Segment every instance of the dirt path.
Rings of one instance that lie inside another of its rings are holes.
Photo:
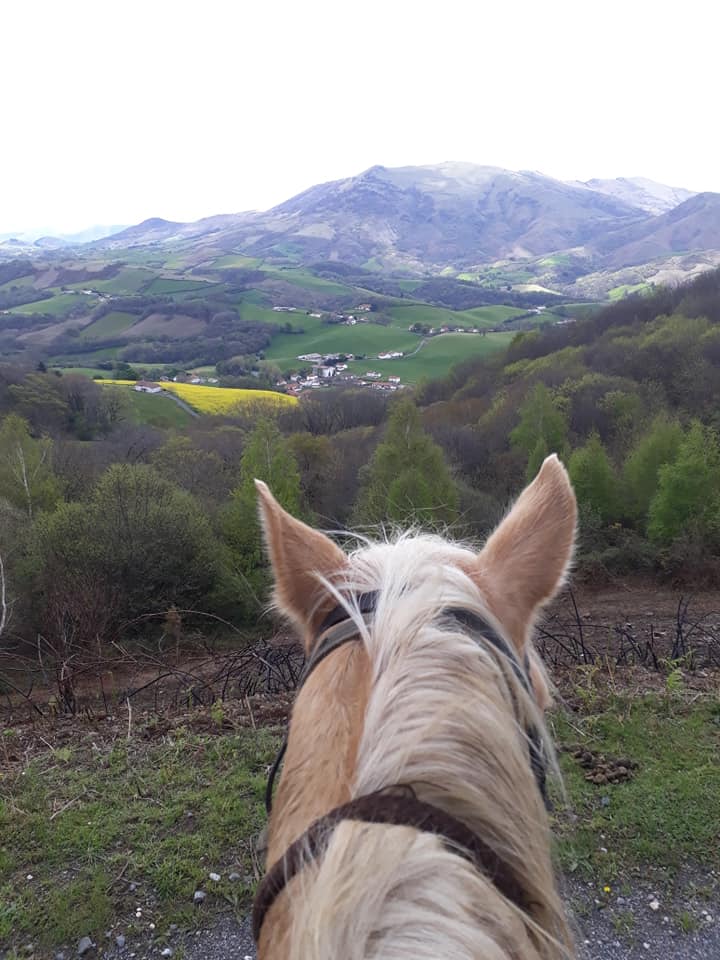
[[[162,396],[168,396],[180,407],[192,416],[197,418],[201,415],[172,391],[164,390]]]
[[[720,956],[720,878],[713,873],[702,875],[696,873],[684,880],[685,895],[676,895],[672,901],[664,901],[647,882],[637,882],[632,891],[624,896],[612,897],[605,903],[599,903],[595,895],[594,885],[571,880],[566,883],[566,895],[574,916],[579,960],[704,960],[717,960]],[[238,921],[231,917],[220,917],[205,926],[199,918],[196,929],[182,934],[178,933],[161,942],[127,943],[121,951],[115,946],[101,950],[100,955],[106,960],[155,960],[161,951],[169,946],[175,954],[179,948],[185,960],[255,960],[256,954],[248,919]]]

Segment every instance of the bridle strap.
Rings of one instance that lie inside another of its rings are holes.
[[[344,820],[389,826],[405,826],[438,836],[448,849],[467,860],[493,884],[508,899],[526,912],[532,907],[525,892],[506,862],[468,826],[444,810],[418,799],[411,788],[399,786],[362,796],[334,809],[311,824],[307,831],[294,841],[266,875],[257,891],[253,907],[253,935],[257,944],[265,917],[280,893],[308,862],[322,855],[336,827]]]
[[[323,620],[318,627],[318,638],[310,658],[306,663],[297,686],[296,696],[310,675],[323,660],[341,646],[358,637],[358,625],[349,615],[345,607],[338,604]],[[268,775],[265,794],[265,807],[268,817],[272,811],[274,784],[287,749],[289,733],[286,735]],[[365,620],[374,611],[378,594],[376,590],[358,595],[357,607]]]

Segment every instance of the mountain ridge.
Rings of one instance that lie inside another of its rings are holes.
[[[525,271],[527,282],[556,285],[568,293],[578,277],[608,273],[655,261],[660,271],[663,261],[692,254],[720,252],[720,193],[696,193],[637,177],[567,182],[530,170],[513,170],[458,161],[446,161],[436,165],[389,167],[376,164],[350,177],[314,185],[266,211],[218,214],[187,223],[155,217],[72,249],[80,256],[106,256],[137,248],[177,249],[191,265],[200,265],[229,254],[254,258],[277,264],[306,266],[318,262],[338,262],[369,270],[417,276],[447,273],[458,276],[478,276],[498,265],[502,271],[509,264],[517,277]],[[38,246],[28,250],[20,242],[8,241],[0,246],[10,257],[26,253],[62,257],[69,248],[45,237]]]

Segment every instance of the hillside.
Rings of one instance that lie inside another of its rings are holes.
[[[266,212],[218,215],[187,224],[156,217],[79,247],[50,237],[35,239],[29,247],[14,239],[6,242],[14,257],[0,260],[0,356],[21,355],[64,367],[96,370],[114,362],[140,365],[148,375],[158,368],[210,368],[224,376],[261,377],[267,387],[334,355],[352,355],[361,367],[377,359],[387,374],[385,354],[394,353],[402,384],[446,373],[457,359],[485,353],[511,331],[578,319],[605,302],[691,276],[720,263],[720,194],[687,192],[641,179],[564,183],[538,173],[459,163],[446,163],[428,167],[371,168],[352,178],[317,185]],[[450,335],[442,347],[426,339]],[[298,358],[318,354],[312,362]]]
[[[584,182],[578,181],[577,185],[615,198],[654,215],[659,215],[668,211],[694,196],[693,192],[685,189],[672,187],[641,177],[621,178],[613,179],[593,179]]]
[[[223,214],[184,224],[155,217],[81,246],[72,238],[9,238],[0,243],[0,261],[19,256],[61,258],[69,256],[100,259],[123,257],[151,265],[187,269],[201,268],[225,257],[246,257],[276,266],[308,267],[318,263],[342,264],[377,275],[413,276],[450,275],[489,287],[548,289],[579,298],[586,296],[582,278],[593,276],[593,295],[602,298],[618,287],[669,279],[668,271],[685,275],[720,250],[719,194],[696,194],[639,177],[565,182],[537,173],[455,162],[392,169],[376,165],[352,177],[313,186],[267,211]],[[630,275],[620,280],[612,275],[630,269]],[[683,264],[669,262],[679,256],[685,258]]]
[[[176,246],[196,265],[218,254],[237,253],[274,262],[307,265],[317,262],[336,262],[387,273],[472,275],[480,281],[499,270],[506,273],[511,285],[534,283],[576,296],[573,284],[581,277],[636,267],[632,282],[643,282],[640,273],[660,273],[671,257],[705,254],[720,250],[720,221],[717,215],[718,194],[695,194],[639,177],[566,183],[539,173],[453,162],[430,166],[395,168],[375,166],[355,176],[314,186],[267,211],[222,215],[187,224],[152,219],[89,246],[96,252]],[[602,296],[619,284],[611,281],[604,285]]]

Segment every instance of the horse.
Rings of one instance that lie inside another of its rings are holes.
[[[266,873],[255,897],[253,920],[259,960],[558,960],[576,955],[551,860],[551,837],[545,794],[545,768],[555,763],[542,716],[550,703],[549,683],[530,639],[536,617],[565,581],[572,559],[576,532],[577,503],[566,470],[554,454],[548,458],[479,551],[436,535],[408,532],[386,542],[366,542],[348,555],[326,535],[286,513],[263,482],[256,480],[261,522],[274,580],[274,604],[296,627],[303,640],[307,666],[292,709],[283,767],[268,824]]]

